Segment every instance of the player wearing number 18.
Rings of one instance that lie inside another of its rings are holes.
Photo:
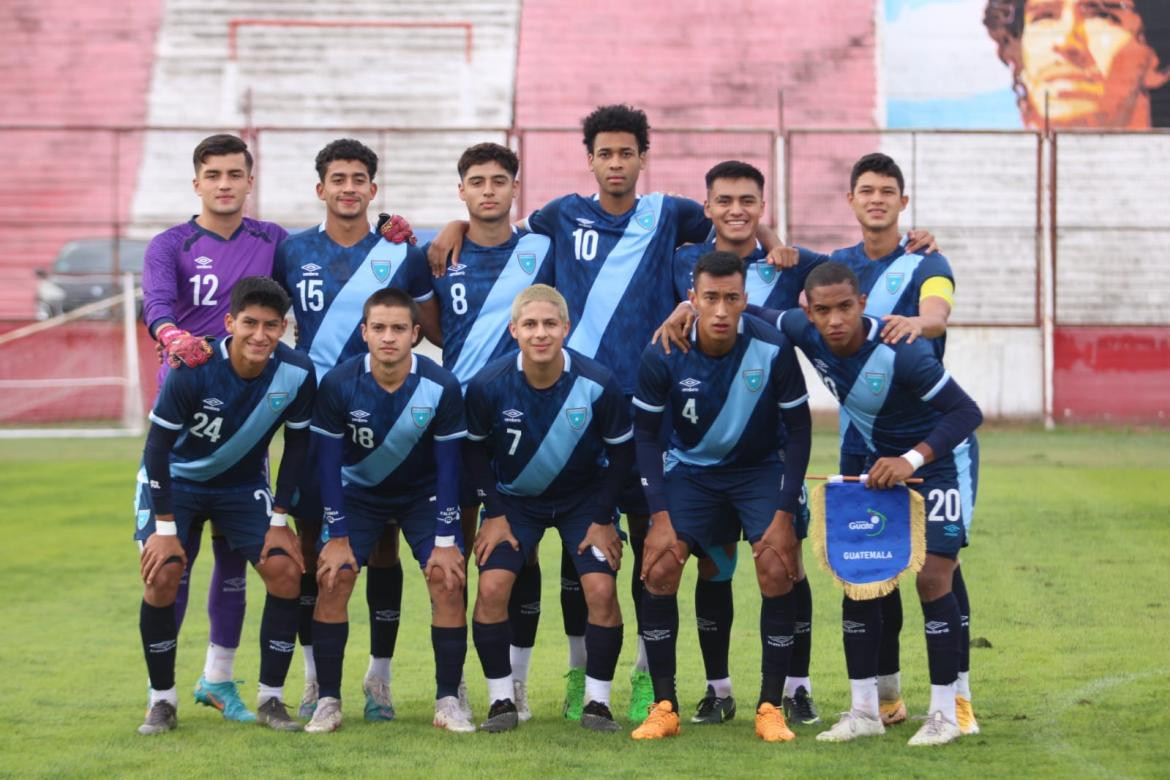
[[[951,585],[958,554],[967,541],[978,478],[978,447],[974,432],[983,419],[979,408],[945,370],[928,340],[884,344],[880,319],[863,315],[867,300],[850,268],[834,262],[818,266],[806,280],[807,309],[792,309],[778,317],[781,331],[802,349],[876,457],[868,472],[868,486],[883,490],[916,475],[924,481],[914,487],[926,500],[926,561],[916,580],[923,611],[931,685],[931,701],[927,721],[910,741],[909,745],[942,745],[961,736],[956,714],[956,687],[960,658],[960,607]],[[852,688],[852,707],[833,728],[817,736],[821,741],[843,741],[884,733],[879,711],[877,670],[879,635],[882,623],[880,599],[858,600],[844,598],[843,620],[846,661]]]
[[[295,644],[299,587],[303,564],[298,542],[287,525],[284,513],[303,470],[316,383],[309,358],[280,343],[290,300],[271,278],[249,277],[234,285],[226,326],[228,338],[214,343],[211,361],[199,369],[180,368],[170,373],[152,413],[137,496],[137,538],[141,548],[141,572],[145,585],[140,617],[140,631],[150,679],[150,705],[140,734],[160,733],[174,728],[177,702],[174,681],[177,629],[174,602],[186,558],[183,546],[193,526],[209,519],[225,534],[229,546],[254,564],[268,590],[261,625],[259,721],[277,730],[299,730],[283,704],[283,686]],[[285,449],[278,476],[275,500],[269,492],[266,458],[270,441],[282,423],[285,427]]]

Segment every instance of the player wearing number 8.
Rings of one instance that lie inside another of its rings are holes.
[[[910,741],[911,745],[945,744],[961,736],[956,715],[956,689],[960,659],[960,609],[952,584],[958,553],[967,542],[978,479],[978,448],[974,433],[983,418],[979,409],[942,366],[929,342],[886,344],[881,339],[881,320],[863,315],[866,300],[856,276],[844,265],[829,262],[812,271],[805,283],[806,311],[794,309],[779,315],[777,324],[788,337],[803,350],[878,459],[869,468],[868,485],[885,489],[914,475],[924,481],[914,487],[927,499],[927,561],[918,575],[917,587],[923,610],[931,683],[931,700],[927,722]],[[852,707],[833,728],[817,737],[823,741],[843,741],[882,733],[877,686],[878,644],[882,624],[879,599],[859,601],[845,598],[843,626],[847,666],[852,687]]]

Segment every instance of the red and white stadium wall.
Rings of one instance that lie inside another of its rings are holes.
[[[1053,414],[1056,421],[1158,423],[1170,423],[1170,327],[1158,327],[1058,326],[1054,332]]]

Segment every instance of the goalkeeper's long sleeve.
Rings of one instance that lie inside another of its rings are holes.
[[[170,456],[175,443],[181,433],[181,429],[174,430],[152,423],[145,444],[143,461],[151,497],[152,507],[155,515],[168,515],[173,514],[171,494]]]

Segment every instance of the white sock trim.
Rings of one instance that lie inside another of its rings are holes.
[[[568,664],[569,668],[579,668],[583,669],[586,665],[587,654],[586,651],[585,638],[583,635],[579,636],[567,635],[568,645]]]
[[[609,707],[612,681],[605,681],[596,679],[587,675],[585,678],[585,687],[584,702],[596,701]]]

